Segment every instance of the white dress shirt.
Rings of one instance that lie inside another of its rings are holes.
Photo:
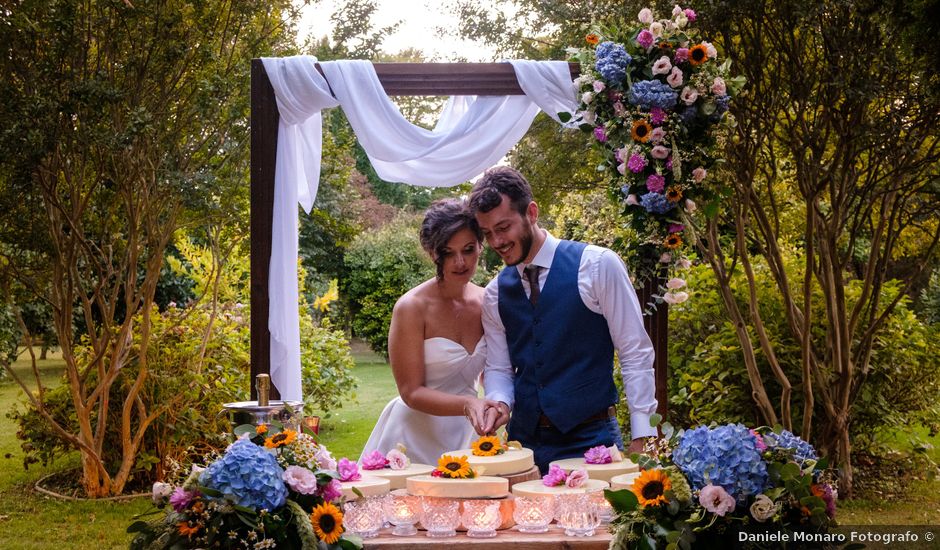
[[[655,397],[654,354],[652,343],[644,328],[639,302],[628,276],[626,268],[619,256],[611,250],[588,244],[581,257],[578,275],[578,289],[584,305],[590,310],[603,316],[608,324],[611,338],[619,360],[623,386],[630,412],[631,437],[636,438],[656,435],[656,429],[650,426],[650,416],[656,411],[657,401]],[[486,286],[483,305],[482,317],[487,349],[486,366],[484,372],[484,386],[487,399],[504,402],[512,409],[514,402],[514,375],[507,343],[505,330],[498,309],[498,276]],[[530,295],[529,282],[521,273],[527,265],[539,265],[539,289],[544,288],[559,241],[546,231],[546,238],[530,264],[516,264],[526,296]]]

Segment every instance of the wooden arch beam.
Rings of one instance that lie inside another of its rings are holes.
[[[275,95],[261,60],[255,58],[251,63],[250,237],[251,241],[250,264],[251,319],[250,330],[251,377],[253,381],[258,373],[270,373],[270,347],[268,287],[274,199],[274,173],[276,161],[278,114]],[[375,63],[375,71],[387,94],[393,96],[506,95],[523,95],[510,63]],[[656,391],[660,413],[665,415],[667,408],[667,350],[668,310],[663,303],[654,314],[644,318],[644,325],[653,342],[655,353]],[[658,281],[652,281],[638,292],[641,304],[649,303],[658,291]],[[581,73],[577,63],[569,63],[573,79]],[[252,399],[256,399],[256,391],[252,383]],[[279,397],[273,386],[274,398]]]

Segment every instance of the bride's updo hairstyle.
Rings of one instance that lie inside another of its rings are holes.
[[[457,199],[441,199],[431,204],[427,210],[419,232],[421,246],[429,254],[436,264],[438,281],[443,279],[444,250],[452,237],[464,228],[470,229],[476,237],[478,243],[482,243],[482,232],[465,202]]]

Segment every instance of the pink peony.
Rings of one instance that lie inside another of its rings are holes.
[[[638,173],[644,170],[648,163],[645,157],[639,154],[634,153],[630,157],[628,164],[628,168],[634,173]]]
[[[584,453],[585,462],[589,464],[607,464],[612,462],[612,458],[609,451],[606,446],[597,446],[589,449]]]
[[[671,290],[677,290],[686,286],[686,281],[680,278],[672,278],[666,283],[666,287]]]
[[[338,480],[334,479],[329,482],[328,484],[322,485],[318,488],[318,495],[328,502],[335,501],[343,497],[342,486]]]
[[[556,465],[551,465],[547,474],[542,479],[543,486],[552,487],[565,484],[567,476],[566,472]]]
[[[355,481],[361,479],[361,475],[359,472],[357,464],[345,458],[341,458],[338,463],[337,467],[340,478],[340,481],[346,482],[347,481]]]
[[[662,193],[665,187],[665,179],[662,175],[656,174],[652,174],[647,178],[646,183],[647,189],[652,192],[658,193]]]
[[[670,150],[662,145],[657,145],[652,148],[650,155],[654,158],[661,160],[665,159],[669,156]]]
[[[318,488],[316,475],[308,469],[299,466],[291,465],[286,468],[282,477],[287,486],[292,490],[298,493],[306,495],[314,494]]]
[[[697,16],[696,12],[692,9],[687,7],[684,11],[685,16],[687,17],[688,21],[693,22],[696,20]]]
[[[371,452],[360,459],[363,470],[378,470],[386,468],[388,466],[389,462],[383,454],[376,450]]]
[[[723,96],[727,94],[726,84],[724,80],[720,77],[715,77],[712,84],[711,89],[710,87],[711,92],[717,96]]]
[[[659,75],[668,74],[673,68],[668,56],[662,56],[652,65],[652,75]]]
[[[648,8],[644,8],[640,10],[638,15],[638,19],[641,23],[648,24],[653,23],[653,16],[652,11]]]
[[[626,204],[629,205],[635,205],[639,204],[639,202],[636,195],[635,194],[631,194],[627,196],[626,200]]]
[[[402,470],[408,468],[411,464],[410,459],[403,453],[397,449],[392,449],[386,456],[389,466],[393,470]]]
[[[699,183],[704,180],[707,175],[707,170],[700,166],[696,168],[692,171],[693,182]]]
[[[654,41],[654,35],[647,29],[643,29],[638,35],[636,39],[637,44],[642,47],[647,49],[651,47]]]
[[[675,88],[681,87],[684,82],[682,70],[677,67],[672,67],[671,71],[666,78],[667,83],[672,87]]]
[[[680,99],[687,105],[693,105],[698,98],[699,94],[698,90],[692,87],[686,86],[682,91],[680,95]]]
[[[199,494],[199,492],[195,490],[186,490],[181,487],[177,487],[169,498],[169,503],[177,513],[182,513]]]
[[[570,473],[565,481],[565,485],[570,488],[577,488],[582,486],[588,479],[588,475],[585,469],[577,469]]]
[[[650,122],[655,125],[662,124],[666,119],[666,112],[662,108],[658,107],[652,107],[650,111]]]
[[[608,141],[608,137],[603,127],[595,127],[594,132],[594,136],[599,142],[604,143]]]
[[[689,54],[689,49],[684,47],[677,49],[674,56],[674,60],[676,64],[687,61]]]
[[[699,502],[706,510],[719,516],[723,516],[727,513],[733,511],[735,507],[735,499],[725,491],[722,487],[709,484],[701,489],[699,497]]]
[[[592,84],[593,90],[594,88],[595,93],[599,93],[605,89],[605,83],[599,80],[595,80]]]
[[[666,134],[665,130],[661,127],[655,127],[650,134],[650,140],[655,144],[662,142]]]

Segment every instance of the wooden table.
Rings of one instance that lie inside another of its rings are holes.
[[[464,548],[475,550],[505,550],[509,547],[513,550],[564,550],[568,549],[587,550],[606,550],[612,538],[605,524],[597,528],[593,537],[570,537],[565,535],[563,530],[553,524],[545,534],[529,534],[519,532],[517,527],[499,531],[496,537],[483,539],[471,538],[461,531],[455,537],[443,538],[428,538],[422,530],[417,535],[406,537],[391,535],[391,529],[383,529],[378,537],[364,540],[364,550],[391,550],[432,549],[446,546]]]

